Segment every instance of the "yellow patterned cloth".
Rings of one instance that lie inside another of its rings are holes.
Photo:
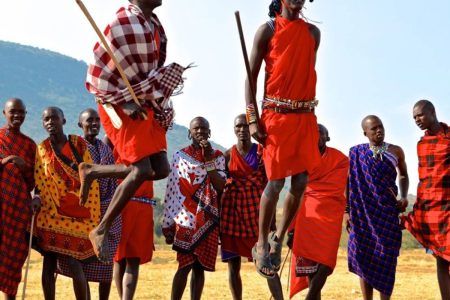
[[[68,140],[60,152],[55,150],[49,139],[44,140],[38,147],[36,154],[34,178],[42,200],[41,209],[37,217],[36,232],[38,239],[38,246],[44,251],[49,251],[67,255],[79,260],[84,260],[95,255],[88,237],[88,233],[100,222],[100,195],[98,182],[94,181],[91,186],[88,199],[84,207],[79,206],[79,192],[80,184],[78,172],[78,164],[82,162],[93,162],[84,140],[78,136],[69,136]]]

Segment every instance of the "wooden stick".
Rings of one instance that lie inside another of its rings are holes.
[[[235,16],[239,34],[242,51],[246,69],[247,75],[248,84],[249,84],[251,92],[251,98],[250,100],[253,105],[255,109],[257,124],[259,124],[260,117],[257,103],[256,98],[255,87],[255,83],[252,79],[249,61],[246,47],[245,42],[239,11],[235,11]]]
[[[29,268],[30,259],[31,253],[32,241],[35,218],[35,215],[37,215],[33,212],[31,221],[30,234],[29,242],[28,253],[26,264],[26,268],[25,271],[23,288],[22,295],[22,300],[26,299],[25,298],[26,291],[27,279]]]
[[[130,84],[121,66],[118,62],[112,50],[108,44],[103,34],[99,29],[89,12],[81,0],[75,0],[93,28],[107,52],[113,61],[120,75],[132,97],[135,103],[141,107],[141,105]],[[146,115],[143,114],[144,119],[147,119]]]
[[[283,271],[286,261],[291,253],[291,249],[288,249],[288,251],[284,260],[280,271],[280,275],[279,276],[281,282],[281,279]],[[288,285],[287,287],[289,292],[289,285],[290,273],[290,269],[291,265],[289,260],[289,268],[288,272],[289,270],[288,277]],[[271,297],[268,299],[270,300],[274,299],[273,298],[272,294]]]

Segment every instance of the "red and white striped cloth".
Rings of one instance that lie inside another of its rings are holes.
[[[183,83],[182,76],[185,68],[175,63],[164,67],[166,38],[161,24],[155,14],[148,22],[138,6],[130,4],[127,8],[123,7],[118,10],[115,18],[106,28],[104,32],[107,41],[118,61],[138,98],[146,98],[152,94],[155,99],[162,98],[167,99],[179,85]],[[94,62],[89,65],[86,84],[88,91],[95,95],[102,103],[119,104],[133,100],[114,63],[102,44],[97,43],[94,48]]]

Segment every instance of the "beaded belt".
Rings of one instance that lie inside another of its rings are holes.
[[[276,99],[268,97],[263,98],[263,108],[272,110],[276,112],[283,113],[295,113],[310,112],[314,112],[314,108],[318,105],[319,101],[315,99],[310,101],[298,101],[286,99]]]
[[[146,197],[133,197],[129,199],[132,201],[140,202],[145,204],[149,204],[153,206],[155,206],[157,205],[157,201],[154,199],[153,199]]]

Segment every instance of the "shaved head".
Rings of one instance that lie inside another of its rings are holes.
[[[209,127],[209,123],[206,119],[206,118],[199,116],[191,120],[190,124],[190,128],[192,127],[194,123],[199,122],[201,122],[207,125],[208,129]]]
[[[369,115],[365,117],[364,117],[361,122],[361,126],[364,132],[367,126],[368,121],[377,121],[381,122],[381,120],[378,116],[374,115]]]
[[[93,114],[98,115],[97,111],[96,110],[91,108],[87,108],[80,112],[79,116],[79,120],[80,124],[82,122],[82,118],[83,118],[85,114]]]
[[[17,98],[10,98],[12,99],[8,99],[5,103],[4,108],[5,110],[9,107],[13,105],[19,105],[23,107],[25,110],[25,105],[21,99]]]
[[[49,111],[54,111],[58,112],[58,113],[63,120],[65,118],[63,110],[61,108],[53,106],[49,106],[51,107],[47,107],[43,112],[43,116]]]
[[[424,99],[417,101],[416,104],[415,103],[414,108],[419,107],[434,114],[435,112],[435,108],[431,101]]]

